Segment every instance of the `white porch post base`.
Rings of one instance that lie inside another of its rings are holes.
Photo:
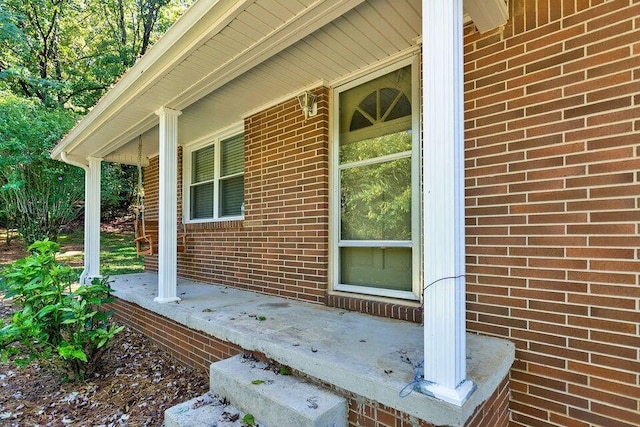
[[[94,278],[103,278],[100,274],[100,240],[101,184],[101,159],[90,157],[88,159],[89,164],[85,171],[85,204],[84,269],[80,277],[80,283],[86,285],[90,284]]]
[[[98,279],[100,280],[104,277],[100,274],[92,274],[88,272],[87,271],[86,275],[84,269],[80,276],[79,283],[85,285],[90,285],[93,281],[94,279]]]
[[[168,303],[181,301],[181,299],[180,298],[176,296],[177,297],[156,297],[152,300],[155,302],[160,303]]]
[[[158,244],[158,295],[153,301],[160,303],[165,303],[181,301],[177,294],[177,185],[178,137],[178,116],[182,113],[163,107],[155,112],[159,117],[159,210],[158,223],[159,227]]]
[[[427,395],[458,406],[462,406],[475,389],[476,387],[474,383],[470,380],[466,380],[456,388],[447,387],[426,381],[420,382],[418,386],[417,391]]]

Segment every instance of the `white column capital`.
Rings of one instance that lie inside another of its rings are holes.
[[[155,114],[162,117],[163,116],[173,116],[177,117],[181,115],[182,111],[171,109],[167,107],[162,107],[155,111]]]

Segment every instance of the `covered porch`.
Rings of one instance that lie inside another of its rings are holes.
[[[143,309],[129,316],[127,322],[147,333],[156,323],[149,318],[157,314],[170,322],[207,335],[244,351],[253,352],[290,368],[297,374],[319,384],[331,384],[344,393],[366,402],[376,402],[436,425],[465,426],[479,406],[501,390],[514,358],[514,346],[507,341],[470,334],[466,336],[467,376],[478,388],[462,406],[447,403],[410,390],[417,368],[423,357],[422,325],[382,318],[245,291],[229,287],[206,284],[178,278],[179,303],[154,303],[157,292],[158,275],[153,273],[113,276],[111,285],[121,304],[131,303]],[[156,333],[162,335],[159,340],[183,360],[197,361],[206,354],[204,363],[218,361],[221,355],[188,333],[180,332],[174,327],[168,330],[159,327]],[[119,316],[126,317],[127,310],[118,307]]]
[[[424,408],[447,408],[446,424],[461,423],[483,399],[487,376],[505,377],[507,370],[485,370],[478,355],[476,366],[469,366],[467,345],[473,347],[479,338],[469,338],[465,331],[464,172],[462,28],[465,20],[486,31],[506,22],[506,5],[502,0],[453,2],[406,0],[402,2],[353,0],[302,2],[273,2],[265,1],[196,2],[151,50],[124,76],[54,150],[51,156],[86,169],[85,262],[83,281],[99,276],[100,167],[102,160],[147,166],[152,158],[158,160],[158,272],[134,286],[130,279],[118,278],[118,297],[190,327],[213,323],[212,334],[236,329],[237,317],[229,325],[195,302],[191,305],[178,274],[177,225],[191,220],[194,229],[201,225],[185,212],[190,189],[180,181],[179,147],[195,147],[212,139],[230,138],[247,127],[250,120],[308,91],[326,91],[321,121],[307,120],[309,112],[275,126],[297,136],[307,132],[309,142],[319,137],[322,146],[298,157],[320,159],[311,167],[302,164],[301,170],[313,169],[320,191],[307,196],[316,204],[308,213],[322,230],[313,230],[310,243],[320,254],[312,253],[314,274],[320,284],[314,290],[326,295],[342,291],[331,287],[324,274],[338,263],[329,261],[328,248],[332,244],[332,258],[337,254],[336,221],[341,199],[333,190],[329,171],[338,161],[328,161],[336,113],[335,88],[394,67],[410,65],[415,83],[408,92],[412,101],[409,115],[411,147],[392,154],[388,160],[410,158],[411,237],[391,244],[410,246],[412,304],[425,306],[423,327],[404,323],[402,335],[389,330],[387,338],[407,340],[396,343],[425,362],[418,389],[425,394],[400,399],[397,392],[415,377],[415,369],[393,362],[390,370],[402,376],[380,373],[352,392],[417,416],[433,412]],[[307,329],[324,343],[336,341],[330,355],[357,349],[352,342],[341,341],[347,319],[358,318],[355,330],[370,331],[362,343],[378,350],[342,355],[353,375],[318,358],[319,350],[304,358],[281,331],[294,317],[292,312],[273,330],[232,335],[243,349],[259,351],[316,379],[349,390],[346,378],[358,378],[388,361],[360,357],[390,349],[381,325],[396,322],[288,301],[287,308],[300,305],[298,318],[314,319],[315,313],[334,313],[325,323],[336,327],[331,331],[310,320]],[[249,186],[262,181],[264,188],[274,185],[261,178],[283,173],[260,167],[266,159],[283,157],[266,149],[271,135],[257,135],[243,160],[253,173],[244,175],[244,202],[232,222],[237,229],[252,229],[256,240],[264,239],[263,221],[271,208],[262,204],[269,194],[253,193]],[[212,311],[224,307],[223,291],[200,286],[198,303],[210,301]],[[266,304],[270,297],[250,294],[229,307],[250,314],[251,304]],[[226,224],[215,214],[209,225],[214,228]],[[279,306],[256,316],[275,317]],[[271,254],[265,253],[254,261],[266,265]],[[248,326],[271,324],[248,318]],[[370,294],[367,301],[379,301],[378,294]],[[300,337],[300,342],[313,342],[313,337]],[[300,213],[299,224],[310,220]],[[299,168],[292,161],[291,174]],[[292,142],[282,135],[281,143]],[[290,193],[299,198],[299,189]]]

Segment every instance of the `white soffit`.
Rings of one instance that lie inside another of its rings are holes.
[[[464,8],[465,14],[469,16],[480,33],[492,30],[503,25],[508,21],[509,15],[507,0],[464,0]]]

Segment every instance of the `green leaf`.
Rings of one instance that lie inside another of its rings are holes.
[[[56,358],[62,365],[70,380],[78,380],[84,378],[86,372],[96,367],[87,365],[90,359],[95,364],[97,352],[109,343],[116,334],[122,331],[123,327],[111,324],[107,321],[111,313],[98,310],[104,300],[105,286],[81,287],[79,292],[67,294],[72,279],[68,268],[58,263],[48,252],[56,248],[56,244],[44,241],[34,243],[31,247],[33,251],[32,255],[14,263],[0,271],[0,277],[13,295],[14,303],[21,308],[12,315],[10,324],[0,327],[0,356],[17,355],[18,363],[25,364],[37,358],[43,359]]]
[[[45,317],[46,316],[50,313],[56,311],[59,307],[56,305],[47,305],[38,312],[38,317],[41,318]]]
[[[243,423],[249,426],[254,426],[255,424],[255,419],[253,415],[251,414],[245,414],[242,419]]]
[[[255,385],[259,385],[264,383],[264,381],[262,380],[257,379],[259,380],[253,380],[251,383]]]
[[[59,346],[58,351],[59,355],[65,359],[77,359],[82,361],[86,363],[87,361],[87,357],[83,350],[70,345]]]
[[[282,375],[291,375],[291,373],[288,367],[284,366],[281,366],[279,369],[279,374]]]
[[[88,362],[86,354],[80,349],[76,349],[72,352],[72,356],[76,358],[77,359],[81,360],[86,363]]]

